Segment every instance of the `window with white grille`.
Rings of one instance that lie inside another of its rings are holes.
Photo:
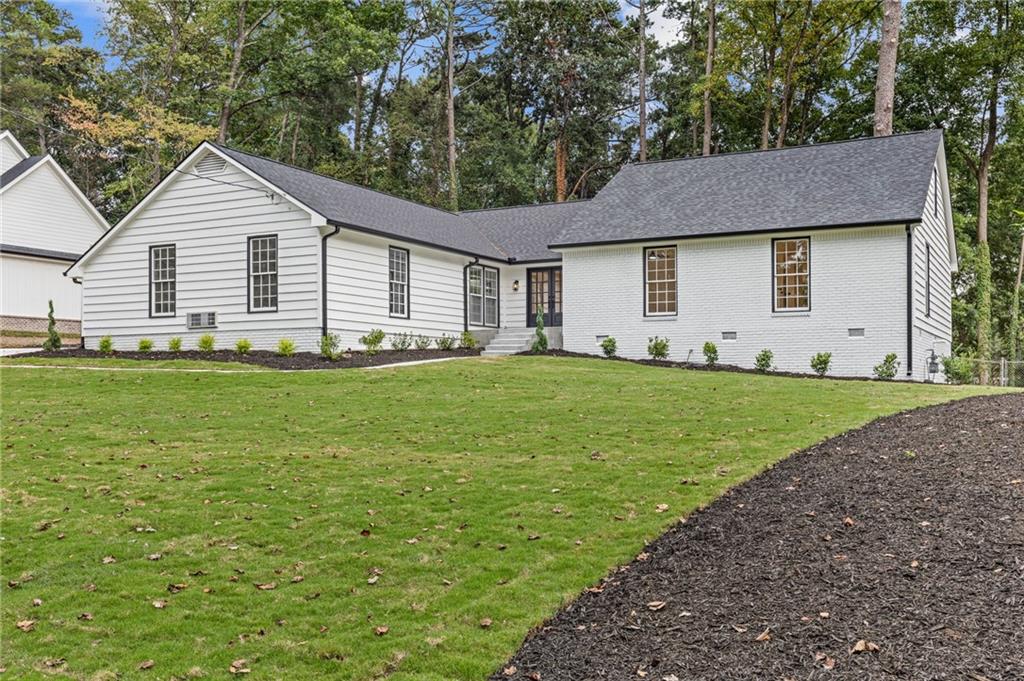
[[[174,317],[176,310],[176,248],[174,244],[167,245],[151,246],[150,251],[150,316],[157,317]]]
[[[249,237],[249,312],[276,312],[278,307],[278,241],[276,235]]]
[[[397,247],[389,247],[389,316],[394,317],[409,318],[409,250]]]
[[[675,246],[644,248],[645,274],[645,316],[669,316],[677,314],[677,250]]]
[[[790,239],[773,239],[773,307],[774,311],[805,311],[810,309],[810,282],[809,237]]]

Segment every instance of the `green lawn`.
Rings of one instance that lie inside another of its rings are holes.
[[[482,679],[514,651],[528,630],[687,513],[793,451],[887,413],[979,393],[977,388],[793,379],[663,369],[594,360],[515,357],[497,360],[481,359],[380,371],[227,374],[112,372],[2,368],[2,579],[21,582],[2,591],[3,664],[11,677],[63,675],[81,679],[227,677],[232,660],[247,659],[252,679],[288,678]],[[16,621],[37,620],[33,631],[19,631]],[[138,672],[138,664],[153,659],[153,669]]]

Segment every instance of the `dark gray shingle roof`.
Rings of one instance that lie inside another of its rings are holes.
[[[0,252],[21,255],[73,262],[77,260],[81,254],[22,246],[0,243]]]
[[[632,241],[864,224],[906,222],[921,220],[932,171],[942,137],[940,130],[771,150],[627,165],[580,212],[552,243],[558,245]]]
[[[471,255],[504,261],[509,257],[477,228],[473,223],[458,215],[374,190],[331,178],[266,158],[249,154],[219,145],[212,145],[234,160],[330,220],[368,232],[431,245]]]
[[[45,156],[28,156],[27,157],[11,167],[0,176],[0,187],[5,187],[45,158]]]
[[[562,203],[550,203],[462,212],[462,216],[471,221],[493,241],[519,261],[560,260],[561,255],[547,248],[580,212],[587,201],[571,201]]]

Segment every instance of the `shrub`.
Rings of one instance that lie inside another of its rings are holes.
[[[180,352],[182,347],[182,339],[179,337],[171,337],[168,342],[168,350],[172,352]]]
[[[828,352],[821,352],[823,353],[818,353],[811,358],[810,365],[814,372],[820,376],[825,376],[828,372],[831,365],[832,353]]]
[[[199,352],[212,353],[215,348],[215,338],[213,334],[206,333],[200,336],[197,345]]]
[[[544,322],[542,313],[538,309],[535,319],[535,336],[531,346],[531,351],[540,353],[548,351],[548,339],[544,329]]]
[[[48,335],[42,346],[44,350],[51,351],[55,351],[61,349],[62,345],[62,340],[56,329],[56,323],[54,311],[53,301],[49,300],[48,322],[47,333]]]
[[[295,352],[295,343],[290,339],[285,338],[279,340],[277,348],[277,355],[284,357],[291,357]]]
[[[945,374],[947,383],[956,384],[972,384],[975,380],[975,363],[971,357],[967,356],[951,356],[942,358],[943,369]]]
[[[244,338],[237,340],[235,348],[237,353],[241,355],[245,355],[249,353],[252,349],[252,345],[250,341]]]
[[[717,362],[719,357],[717,347],[713,342],[708,341],[703,344],[703,355],[708,366],[714,366]]]
[[[380,350],[386,335],[384,331],[380,329],[372,329],[369,333],[360,338],[359,341],[365,348],[366,355],[376,355]]]
[[[112,354],[114,351],[113,341],[111,336],[102,336],[99,342],[98,348],[101,353],[108,354]]]
[[[139,340],[138,345],[138,352],[149,352],[153,350],[154,343],[151,339],[144,338]]]
[[[602,341],[600,345],[605,356],[610,358],[615,356],[617,351],[617,343],[615,337],[608,336]]]
[[[329,333],[321,337],[320,346],[320,352],[321,356],[329,360],[333,360],[337,357],[340,344],[340,338],[335,334]]]
[[[458,347],[464,350],[470,350],[477,347],[477,339],[468,331],[463,331],[459,338]]]
[[[666,338],[655,337],[650,337],[647,349],[648,354],[652,359],[661,360],[668,358],[670,341]]]
[[[761,350],[755,357],[754,365],[756,370],[762,373],[767,373],[773,370],[773,352],[769,349],[766,348]]]
[[[443,334],[442,336],[436,339],[436,345],[439,350],[446,351],[452,350],[455,346],[456,338],[447,334]]]
[[[417,350],[429,350],[432,344],[432,340],[428,337],[423,335],[417,335],[414,341],[414,345]]]
[[[882,380],[891,380],[895,378],[900,363],[898,362],[896,353],[888,353],[884,358],[881,363],[875,366],[873,371],[876,378]]]
[[[413,338],[411,334],[403,332],[404,333],[393,334],[391,341],[391,349],[398,351],[407,351],[412,345]]]

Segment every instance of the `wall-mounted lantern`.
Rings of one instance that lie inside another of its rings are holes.
[[[514,280],[512,285],[512,289],[514,293],[519,291],[519,280]]]

